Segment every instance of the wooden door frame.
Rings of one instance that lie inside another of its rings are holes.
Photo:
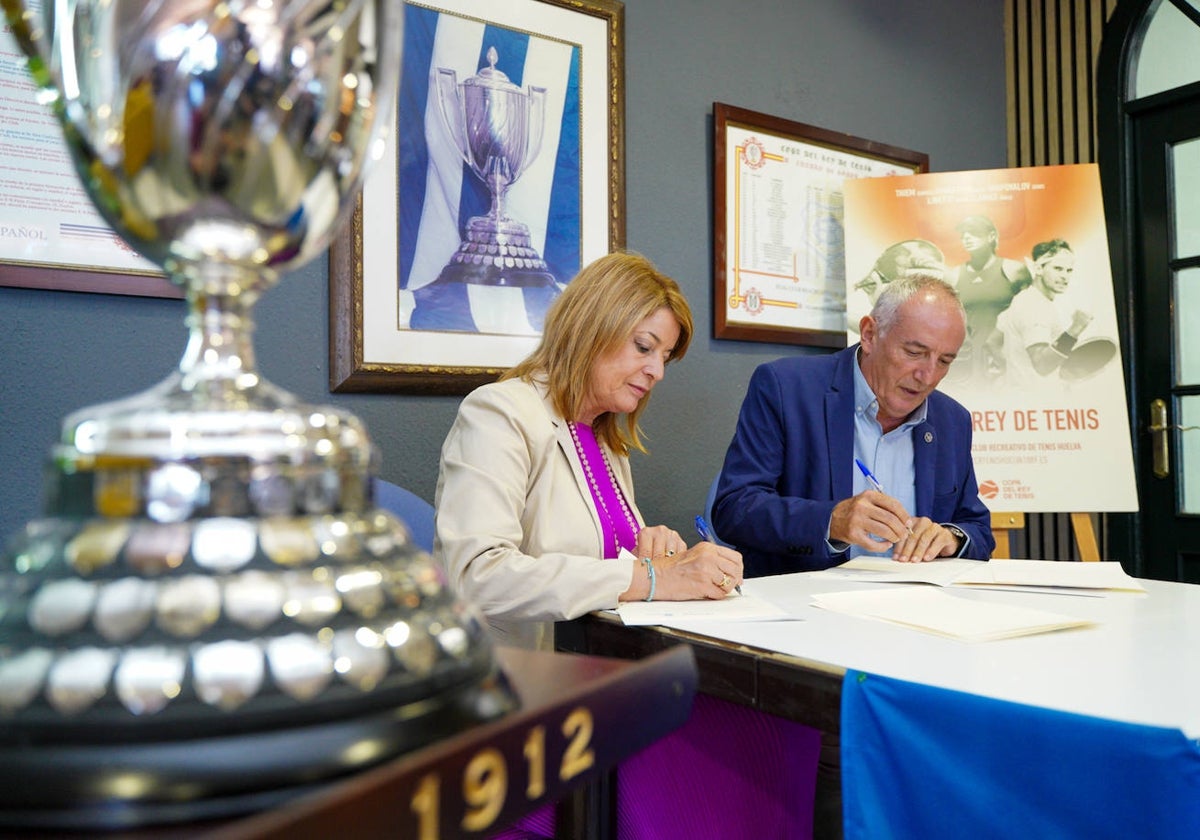
[[[1137,407],[1140,397],[1133,372],[1138,364],[1131,279],[1134,269],[1133,183],[1127,155],[1132,145],[1132,119],[1128,113],[1126,92],[1130,90],[1129,56],[1136,47],[1143,19],[1154,0],[1122,0],[1105,24],[1097,66],[1096,104],[1097,122],[1097,155],[1108,235],[1115,304],[1119,323],[1126,324],[1126,329],[1120,332],[1134,463],[1138,464],[1143,445]],[[1142,514],[1109,514],[1109,533],[1110,549],[1115,557],[1126,559],[1125,570],[1134,576],[1142,575],[1145,564],[1141,545]]]
[[[1139,392],[1139,381],[1135,375],[1139,362],[1135,298],[1133,281],[1142,257],[1137,226],[1137,186],[1131,161],[1135,143],[1134,128],[1138,113],[1193,96],[1197,84],[1132,101],[1132,56],[1141,42],[1147,14],[1157,0],[1121,0],[1105,25],[1097,65],[1096,101],[1098,162],[1108,233],[1114,295],[1118,318],[1126,329],[1120,333],[1134,464],[1140,463],[1150,445],[1145,433],[1146,422],[1142,408],[1148,398]],[[1110,546],[1113,555],[1125,561],[1126,570],[1133,575],[1145,575],[1147,565],[1143,549],[1144,516],[1139,513],[1108,515]]]

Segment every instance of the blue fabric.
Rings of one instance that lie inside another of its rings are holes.
[[[1200,750],[1178,730],[1125,723],[1008,702],[848,670],[843,685],[841,717],[841,754],[846,840],[1026,838],[1032,840],[1063,838],[1200,838]]]
[[[380,478],[373,478],[375,505],[392,513],[405,522],[411,533],[415,544],[427,552],[432,552],[434,531],[434,508],[432,504],[406,489]]]
[[[415,306],[410,322],[411,329],[430,331],[477,331],[477,321],[484,320],[471,304],[468,285],[460,283],[434,283],[412,292]],[[549,306],[562,290],[560,286],[546,288],[504,289],[505,293],[521,297],[525,318],[536,333],[541,333]]]
[[[576,47],[570,67],[561,123],[561,128],[550,198],[551,216],[547,229],[546,244],[542,255],[554,277],[561,283],[566,283],[582,267],[582,197],[579,184],[582,169],[580,127],[582,119],[580,98],[579,51]]]
[[[854,468],[854,370],[856,345],[834,354],[785,358],[760,365],[753,374],[721,472],[712,520],[721,538],[741,550],[747,577],[825,568],[845,561],[846,554],[832,554],[825,538],[834,504],[853,495]],[[988,509],[980,502],[971,451],[971,419],[968,411],[947,395],[934,391],[927,400],[927,420],[912,429],[916,492],[915,515],[960,526],[971,540],[964,556],[986,560],[994,547]]]
[[[428,77],[438,16],[435,11],[408,4],[405,9],[405,26],[402,77],[397,106],[397,126],[421,126],[425,119],[430,91]],[[424,175],[430,165],[428,149],[423,131],[399,130],[397,134],[397,167],[404,184],[404,200],[397,200],[398,237],[397,244],[400,267],[400,287],[407,286],[405,268],[413,265],[426,191],[426,179]],[[426,83],[416,84],[410,82],[418,75]]]

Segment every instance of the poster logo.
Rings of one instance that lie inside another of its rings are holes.
[[[750,137],[746,141],[742,149],[743,160],[749,168],[754,169],[761,168],[765,162],[765,149],[762,143],[756,137]]]
[[[763,310],[764,306],[762,294],[758,289],[752,287],[747,290],[744,302],[744,307],[749,315],[755,316],[760,314]]]

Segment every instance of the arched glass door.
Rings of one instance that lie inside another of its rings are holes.
[[[1100,60],[1097,97],[1100,120],[1100,158],[1119,303],[1126,317],[1131,410],[1140,512],[1133,520],[1127,540],[1136,575],[1200,583],[1200,58],[1200,0],[1129,0],[1118,7],[1105,31]]]

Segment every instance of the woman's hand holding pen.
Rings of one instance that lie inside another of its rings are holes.
[[[656,600],[722,599],[742,583],[743,567],[740,553],[732,549],[709,542],[702,541],[684,552],[667,559],[663,569],[656,569],[658,576]]]
[[[701,542],[689,549],[679,533],[663,526],[651,526],[638,533],[636,552],[638,558],[650,558],[656,576],[654,600],[691,600],[724,598],[742,582],[742,560],[739,552],[710,542]],[[635,576],[635,584],[621,598],[642,599],[648,592],[648,579],[644,581]],[[647,574],[639,567],[638,575]]]

